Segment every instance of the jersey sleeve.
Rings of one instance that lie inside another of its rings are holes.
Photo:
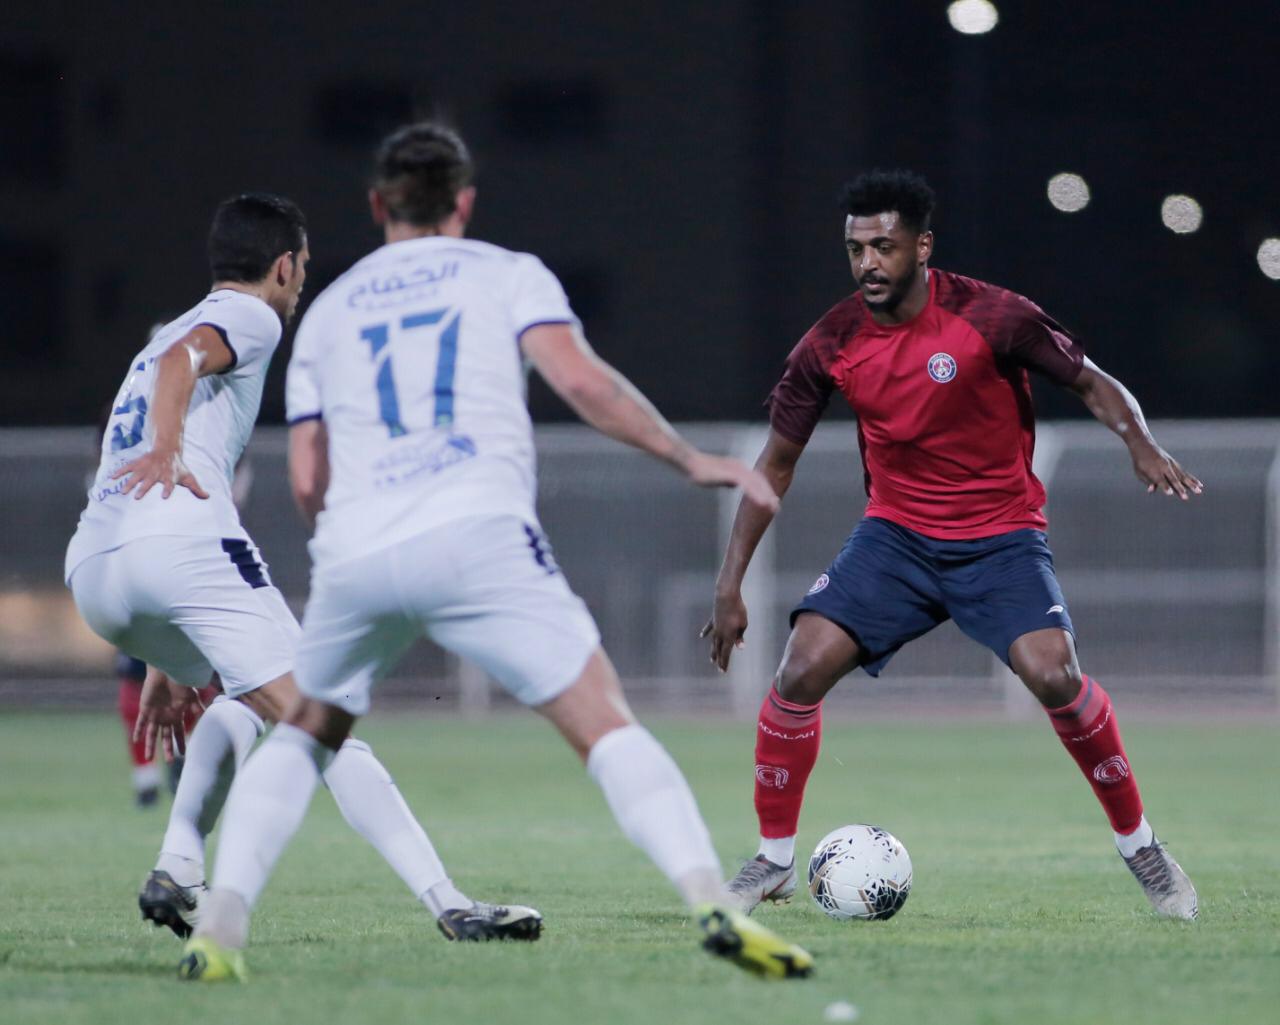
[[[814,332],[804,336],[788,356],[784,374],[766,400],[771,426],[777,433],[797,444],[806,444],[827,406],[833,387],[833,382],[817,351]]]
[[[1074,334],[1058,323],[1031,300],[1010,293],[1003,304],[1001,329],[992,332],[990,343],[995,351],[1061,385],[1071,385],[1079,375],[1085,356],[1083,344]]]
[[[207,326],[218,332],[232,354],[232,364],[222,373],[246,375],[255,372],[265,363],[269,362],[281,338],[282,328],[279,318],[272,309],[260,300],[246,296],[237,296],[220,301],[208,303],[195,326]]]
[[[291,426],[308,420],[321,419],[323,411],[317,359],[318,339],[318,322],[309,311],[300,324],[294,340],[293,350],[286,374],[285,394],[286,400],[286,421]]]
[[[517,339],[530,328],[540,324],[553,323],[576,324],[580,323],[569,305],[567,297],[558,279],[537,257],[523,253],[519,258],[510,299],[513,328]]]

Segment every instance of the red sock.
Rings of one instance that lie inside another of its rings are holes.
[[[1137,783],[1129,765],[1109,695],[1097,681],[1085,675],[1079,695],[1067,706],[1046,710],[1061,741],[1089,781],[1116,833],[1130,834],[1141,822],[1143,807]]]
[[[133,741],[132,736],[139,710],[142,683],[122,676],[119,683],[118,698],[118,709],[125,731],[126,740],[129,747],[132,764],[136,767],[148,764],[145,754],[145,746],[143,741]]]
[[[795,835],[807,780],[818,756],[821,737],[821,703],[808,706],[784,701],[772,686],[763,703],[759,714],[755,756],[755,787],[754,798],[762,838],[781,838]]]

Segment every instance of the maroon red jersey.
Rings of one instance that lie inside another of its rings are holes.
[[[793,442],[806,444],[834,389],[843,393],[856,415],[869,501],[866,512],[936,539],[973,539],[1030,527],[1044,529],[1045,490],[1032,471],[1034,415],[1027,371],[1032,368],[1064,386],[1076,380],[1085,359],[1081,343],[1028,299],[992,285],[945,271],[929,270],[930,299],[918,316],[901,325],[884,326],[876,324],[859,292],[835,305],[801,340],[788,357],[786,371],[768,399],[772,429]]]

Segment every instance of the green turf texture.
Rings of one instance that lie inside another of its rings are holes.
[[[794,904],[758,911],[761,920],[808,947],[818,959],[810,981],[762,982],[707,956],[665,880],[617,833],[601,797],[559,739],[533,716],[501,716],[481,722],[413,714],[370,719],[361,730],[390,767],[460,885],[478,899],[534,903],[547,917],[543,941],[530,945],[450,945],[376,854],[346,828],[323,791],[260,904],[251,937],[249,986],[191,986],[175,981],[178,941],[138,920],[135,895],[162,835],[164,813],[132,809],[119,726],[108,716],[0,716],[0,1021],[55,1023],[427,1023],[819,1023],[832,1002],[849,1001],[864,1025],[932,1023],[1254,1023],[1280,1020],[1280,813],[1275,725],[1134,725],[1126,735],[1152,821],[1200,888],[1201,921],[1191,924],[1156,919],[1112,847],[1109,829],[1090,791],[1043,722],[1012,725],[829,724],[801,824],[802,852],[833,827],[861,820],[885,826],[905,842],[914,860],[915,887],[903,911],[890,922],[842,924],[824,918],[802,892]],[[658,720],[651,725],[688,772],[728,870],[753,853],[751,724]]]

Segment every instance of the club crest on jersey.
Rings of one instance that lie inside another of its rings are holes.
[[[937,383],[947,383],[955,377],[957,370],[957,364],[954,358],[946,353],[935,353],[928,361],[927,368],[929,376]]]

